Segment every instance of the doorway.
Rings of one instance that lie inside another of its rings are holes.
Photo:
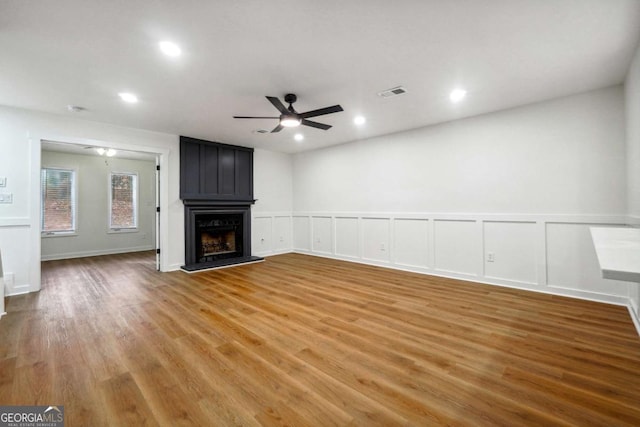
[[[161,270],[160,207],[160,176],[159,169],[161,153],[146,152],[95,145],[86,145],[81,143],[43,140],[41,144],[41,261],[152,250],[156,253],[156,269]]]

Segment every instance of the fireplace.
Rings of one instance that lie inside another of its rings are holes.
[[[206,269],[262,260],[261,258],[251,256],[250,233],[250,206],[241,204],[229,204],[197,201],[197,202],[185,202],[185,265],[181,268],[188,272]]]
[[[188,272],[264,260],[262,258],[251,256],[251,219],[250,208],[256,201],[253,196],[253,149],[180,136],[180,197],[183,201],[185,212],[185,264],[182,269]]]

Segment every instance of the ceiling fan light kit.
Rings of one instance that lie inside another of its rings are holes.
[[[281,114],[279,117],[236,116],[233,118],[242,119],[279,119],[279,123],[270,133],[280,132],[285,127],[296,127],[302,125],[324,130],[330,129],[333,126],[309,120],[308,118],[344,111],[340,105],[336,105],[329,107],[322,108],[302,113],[298,113],[293,107],[293,103],[297,102],[297,96],[294,94],[286,94],[283,100],[290,105],[287,108],[277,97],[265,96],[271,103]]]
[[[102,156],[105,155],[108,157],[112,157],[116,155],[118,151],[112,148],[106,148],[100,147],[88,146],[83,148],[87,149],[91,149],[96,151],[98,155]]]
[[[284,115],[280,117],[280,124],[285,127],[296,127],[300,125],[302,120],[298,117],[293,115],[285,116]]]

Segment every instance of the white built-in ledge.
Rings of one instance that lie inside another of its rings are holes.
[[[640,283],[640,228],[604,227],[590,227],[591,234],[602,273],[604,278],[609,279],[636,282]]]

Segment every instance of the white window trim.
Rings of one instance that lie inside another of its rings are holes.
[[[107,234],[131,233],[139,232],[139,174],[136,172],[119,171],[113,170],[107,174],[108,201],[107,224]],[[135,202],[134,211],[135,221],[136,227],[112,227],[111,223],[112,205],[112,175],[135,175],[135,186],[133,190],[134,194],[134,204]]]
[[[50,231],[44,232],[45,231],[41,232],[41,237],[44,238],[68,237],[78,236],[78,235],[77,231],[56,231],[54,232]]]
[[[41,237],[51,238],[52,237],[70,237],[78,235],[78,226],[79,222],[78,217],[79,212],[78,205],[78,178],[79,175],[77,167],[59,166],[41,165],[40,172],[40,225]],[[42,169],[68,171],[73,172],[72,195],[73,215],[73,230],[47,231],[42,230],[44,223],[44,201],[42,191]]]
[[[135,228],[109,228],[107,232],[107,234],[116,234],[131,233],[135,233],[139,232],[139,228],[137,227]]]

